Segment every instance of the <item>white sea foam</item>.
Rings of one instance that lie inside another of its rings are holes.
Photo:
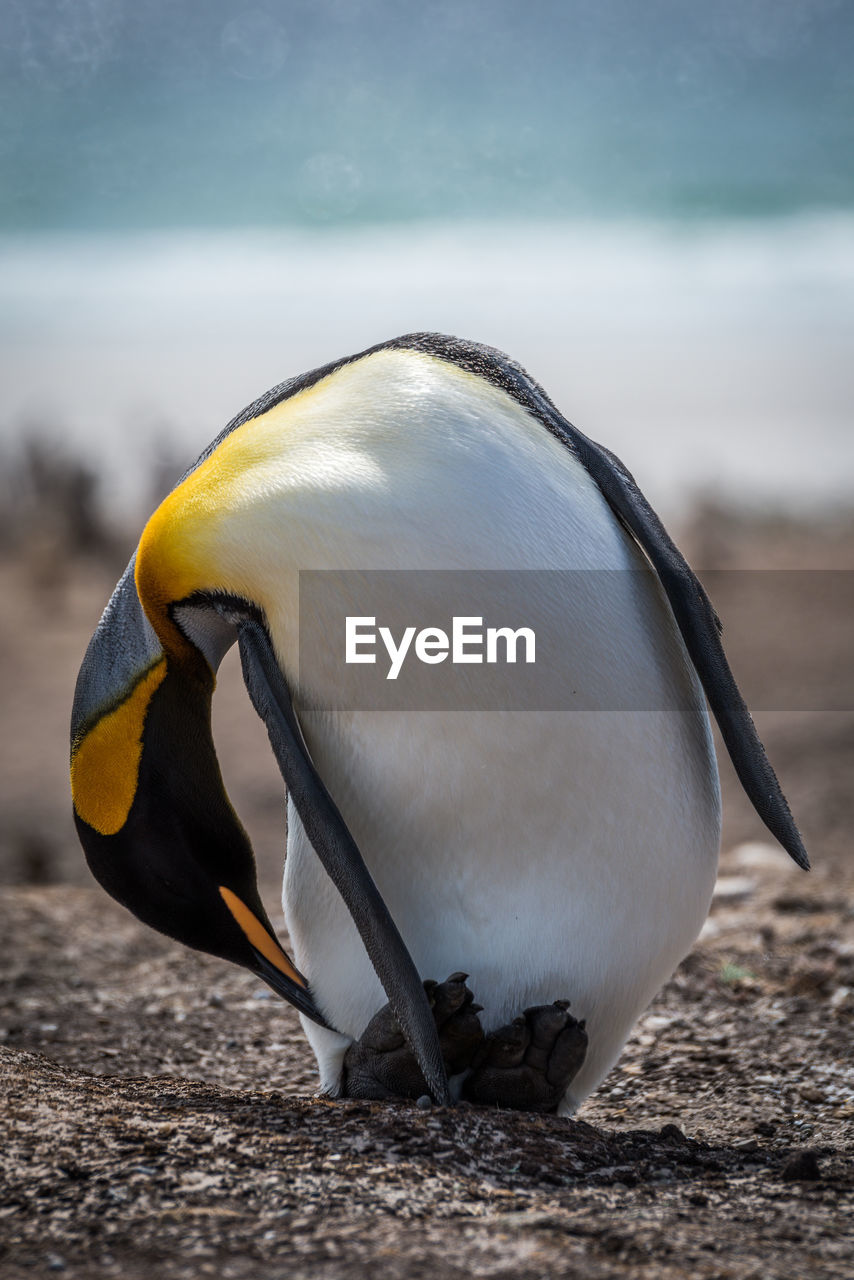
[[[671,512],[701,489],[712,488],[746,501],[808,508],[851,499],[854,474],[854,216],[816,216],[797,219],[693,225],[641,224],[410,225],[343,233],[191,232],[110,236],[8,236],[0,238],[0,433],[5,441],[29,423],[52,425],[107,469],[117,502],[139,497],[152,450],[166,439],[177,458],[189,461],[242,405],[284,378],[396,334],[424,328],[449,332],[499,346],[524,364],[574,423],[621,455],[656,504]]]

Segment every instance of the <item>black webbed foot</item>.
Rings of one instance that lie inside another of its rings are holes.
[[[463,1084],[463,1097],[472,1103],[539,1112],[554,1112],[585,1059],[588,1039],[583,1024],[568,1014],[568,1001],[558,1001],[553,1004],[529,1008],[512,1022],[487,1036],[472,1061],[472,1071]]]
[[[390,1007],[386,1004],[371,1020],[361,1037],[348,1048],[344,1061],[342,1093],[352,1098],[381,1099],[395,1097],[417,1098],[430,1092]],[[468,1067],[485,1037],[477,1015],[482,1007],[473,1003],[473,995],[466,985],[467,974],[454,973],[442,984],[429,980],[424,983],[439,1033],[440,1044],[448,1075],[456,1075]]]

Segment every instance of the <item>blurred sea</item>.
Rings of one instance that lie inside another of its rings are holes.
[[[142,500],[154,457],[180,471],[238,409],[279,380],[401,332],[436,328],[499,346],[527,366],[576,425],[616,449],[659,505],[671,511],[705,489],[754,504],[809,509],[851,500],[854,477],[854,5],[838,0],[720,0],[710,6],[667,0],[489,0],[208,0],[0,0],[0,445],[31,431],[59,435],[106,467],[114,506]]]

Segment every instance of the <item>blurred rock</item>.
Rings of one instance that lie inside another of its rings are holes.
[[[741,901],[753,895],[757,887],[755,880],[740,876],[723,876],[718,878],[713,893],[713,899],[722,903],[731,903]]]
[[[780,846],[762,842],[748,842],[737,846],[728,853],[728,860],[741,870],[753,870],[788,871],[796,868],[789,856]]]

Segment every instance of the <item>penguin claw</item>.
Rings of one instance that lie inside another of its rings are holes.
[[[448,1077],[469,1072],[461,1087],[464,1102],[539,1112],[554,1112],[584,1060],[587,1047],[585,1023],[571,1016],[567,999],[527,1008],[510,1022],[485,1036],[478,1015],[482,1010],[466,984],[467,975],[457,971],[441,983],[428,979],[424,983],[436,1024]],[[388,1004],[372,1018],[359,1040],[350,1045],[345,1055],[342,1082],[342,1095],[362,1099],[421,1098],[429,1093],[422,1073]]]
[[[429,1093],[425,1080],[390,1008],[387,1004],[371,1020],[359,1040],[350,1045],[345,1055],[342,1080],[342,1096],[367,1099],[408,1098],[417,1099]],[[468,975],[457,971],[442,984],[428,979],[424,983],[439,1034],[440,1044],[448,1076],[457,1075],[469,1067],[485,1036],[477,1015],[482,1007],[474,1004],[472,993],[465,984]]]
[[[463,1085],[463,1098],[474,1103],[541,1112],[552,1112],[556,1110],[569,1085],[583,1063],[587,1047],[587,1036],[583,1022],[578,1022],[568,1013],[569,1001],[557,1001],[552,1004],[528,1008],[510,1023],[485,1037],[472,1065],[473,1069]]]

